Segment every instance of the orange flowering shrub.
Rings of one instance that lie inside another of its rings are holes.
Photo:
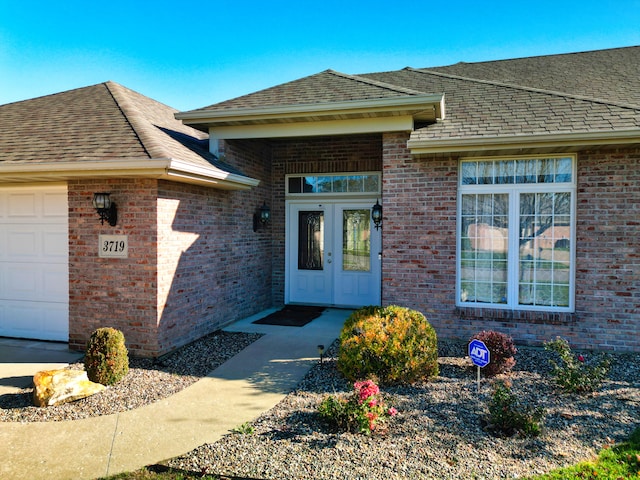
[[[423,314],[415,310],[397,306],[381,307],[372,306],[357,310],[346,320],[340,335],[340,347],[336,368],[348,379],[352,380],[376,377],[381,384],[412,383],[425,380],[438,375],[439,371],[438,367],[437,338],[435,331]]]

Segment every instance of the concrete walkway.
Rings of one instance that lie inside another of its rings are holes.
[[[193,385],[171,397],[132,411],[82,420],[62,422],[18,423],[0,422],[0,479],[92,479],[138,469],[187,452],[203,444],[215,442],[232,429],[252,420],[278,403],[301,379],[318,359],[317,344],[328,346],[337,338],[349,311],[329,308],[320,317],[303,327],[283,327],[251,324],[272,310],[231,325],[224,330],[266,333],[263,337]],[[0,344],[0,395],[29,385],[32,375],[41,369],[55,368],[79,357],[49,343],[50,352],[43,352],[35,346],[16,351],[10,349],[21,347],[4,343]],[[19,359],[11,364],[6,359],[12,352]]]

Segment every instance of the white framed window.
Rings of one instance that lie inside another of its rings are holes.
[[[574,312],[575,270],[575,211],[576,193],[575,156],[560,156],[462,159],[460,163],[459,175],[457,244],[457,282],[456,293],[458,306],[469,306],[562,312]]]

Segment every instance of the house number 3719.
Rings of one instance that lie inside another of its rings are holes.
[[[99,235],[99,257],[108,258],[128,258],[128,235]]]

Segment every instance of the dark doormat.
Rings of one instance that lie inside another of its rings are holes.
[[[305,325],[321,315],[321,314],[325,309],[324,307],[308,306],[303,306],[289,305],[280,310],[253,322],[255,324],[263,324],[283,326],[288,326],[301,327]]]

